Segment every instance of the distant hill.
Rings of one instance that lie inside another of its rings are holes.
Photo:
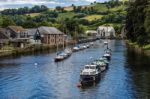
[[[126,10],[128,3],[128,1],[124,0],[126,1],[111,0],[111,1],[103,3],[100,3],[94,2],[89,5],[77,6],[73,5],[68,7],[64,7],[58,6],[54,9],[50,9],[45,6],[35,6],[31,8],[26,8],[28,7],[16,9],[8,9],[1,12],[2,16],[0,16],[0,25],[1,27],[5,27],[9,25],[15,25],[22,26],[25,28],[31,28],[41,26],[41,25],[46,26],[53,26],[58,28],[62,31],[71,33],[73,36],[75,31],[81,34],[85,32],[85,31],[89,29],[93,29],[96,30],[98,26],[103,25],[109,25],[114,26],[115,30],[116,28],[117,33],[120,33],[122,27],[123,27],[126,17]]]

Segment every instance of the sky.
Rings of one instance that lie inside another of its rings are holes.
[[[49,7],[49,8],[53,8],[57,6],[70,6],[71,4],[80,5],[85,5],[90,4],[90,3],[95,1],[100,2],[109,1],[107,0],[0,0],[0,9],[13,8],[17,8],[26,6],[31,7],[35,5],[45,5]]]

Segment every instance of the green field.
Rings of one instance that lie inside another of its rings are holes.
[[[30,13],[32,14],[27,14],[25,15],[30,15],[32,17],[38,16],[42,14],[40,13]]]
[[[95,9],[99,12],[107,12],[108,10],[108,9],[105,4],[102,4],[98,3],[94,5],[94,9]]]
[[[75,16],[77,14],[73,12],[67,12],[65,13],[59,13],[58,18],[57,17],[58,21],[60,19],[71,18]]]
[[[100,19],[104,16],[102,15],[89,15],[83,18],[87,20],[89,21],[92,21]]]

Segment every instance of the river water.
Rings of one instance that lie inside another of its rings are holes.
[[[71,57],[59,63],[55,63],[53,59],[57,53],[53,52],[33,55],[24,55],[10,58],[2,59],[0,61],[0,99],[150,99],[150,59],[147,57],[136,53],[126,47],[124,41],[118,40],[111,40],[109,45],[112,50],[112,58],[110,62],[109,68],[102,76],[101,81],[97,84],[83,88],[77,88],[77,84],[79,81],[79,75],[82,68],[87,64],[103,55],[105,48],[103,44],[98,41],[94,43],[94,46],[88,49],[73,53]],[[34,64],[37,63],[37,65]]]

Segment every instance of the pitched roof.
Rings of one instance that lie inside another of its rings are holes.
[[[97,31],[93,30],[88,30],[84,33],[89,34],[87,33],[97,34]]]
[[[20,32],[26,31],[23,27],[19,26],[8,26],[7,28],[11,29],[12,30],[17,33]]]
[[[39,32],[42,34],[64,34],[64,33],[57,29],[58,28],[52,27],[50,27],[42,26],[38,28]]]
[[[5,35],[6,31],[4,28],[0,28],[0,39],[9,39],[9,38],[6,34]]]
[[[111,31],[115,32],[114,28],[110,26],[106,27],[108,26],[100,26],[99,25],[98,30],[102,30],[106,32],[108,31],[109,32],[113,32]]]
[[[34,28],[30,29],[27,29],[28,35],[31,36],[32,36],[36,33],[37,29],[38,28]]]

